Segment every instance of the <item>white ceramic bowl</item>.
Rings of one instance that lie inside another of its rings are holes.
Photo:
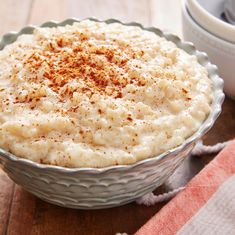
[[[199,0],[187,0],[186,4],[189,11],[194,20],[202,27],[206,29],[206,30],[220,38],[224,39],[233,43],[235,43],[235,26],[232,25],[223,21],[218,18],[222,12],[224,5],[223,7],[224,0],[216,0],[211,1]]]
[[[106,24],[118,23],[131,26],[137,26],[145,30],[150,31],[173,42],[180,48],[184,50],[188,53],[197,57],[199,63],[206,68],[209,74],[212,84],[214,100],[211,106],[212,110],[206,120],[201,124],[200,128],[181,145],[154,157],[146,159],[130,165],[121,165],[102,168],[69,168],[42,164],[18,157],[0,148],[0,165],[3,169],[14,182],[20,185],[30,192],[44,200],[57,205],[73,208],[88,209],[94,209],[118,206],[133,201],[160,186],[174,171],[183,161],[196,143],[213,125],[221,111],[221,106],[224,98],[223,89],[223,80],[218,76],[216,67],[210,63],[205,53],[197,51],[191,43],[181,41],[178,37],[171,34],[165,33],[156,28],[145,28],[140,24],[133,22],[125,24],[117,20],[111,19],[104,21]],[[19,33],[9,33],[3,36],[2,40],[0,40],[0,50],[9,44],[15,41],[19,35],[32,33],[35,28],[34,26],[24,27]],[[79,21],[75,19],[68,19],[62,22],[47,22],[39,27],[53,27],[69,25]],[[91,19],[89,20],[98,21],[97,19]]]
[[[234,99],[235,99],[235,44],[232,43],[215,36],[207,31],[198,24],[195,21],[190,14],[186,6],[186,0],[182,1],[182,22],[183,36],[185,40],[193,42],[196,47],[200,50],[205,51],[208,55],[211,61],[218,66],[220,75],[224,80],[225,84],[224,85],[224,89],[226,94]]]

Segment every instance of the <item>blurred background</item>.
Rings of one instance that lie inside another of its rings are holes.
[[[136,21],[145,25],[146,26],[156,26],[163,29],[166,29],[179,35],[181,34],[180,0],[0,0],[0,35],[11,30],[18,30],[22,27],[29,24],[40,24],[49,20],[62,20],[66,18],[73,17],[80,18],[80,19],[93,16],[100,19],[115,18],[124,21]]]

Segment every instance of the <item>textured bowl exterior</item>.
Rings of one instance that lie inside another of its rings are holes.
[[[46,170],[22,163],[16,162],[3,161],[3,169],[14,182],[22,186],[23,188],[44,200],[58,205],[72,208],[89,209],[95,209],[112,207],[128,203],[149,192],[164,183],[164,182],[174,171],[181,163],[193,146],[189,146],[186,150],[178,154],[171,154],[154,164],[150,163],[130,168],[116,169],[103,172],[104,173],[80,172],[70,172],[50,171]]]
[[[117,22],[125,25],[138,26],[145,30],[151,31],[173,42],[179,47],[189,53],[197,56],[199,63],[206,67],[213,82],[214,100],[212,106],[212,110],[207,119],[196,133],[186,140],[183,144],[160,155],[140,161],[131,165],[124,165],[101,168],[68,168],[37,163],[31,161],[26,159],[19,158],[10,153],[0,149],[0,163],[3,169],[14,182],[20,185],[28,191],[44,200],[57,205],[71,208],[88,209],[98,209],[119,206],[133,201],[160,186],[174,171],[183,161],[192,149],[196,142],[211,128],[221,111],[221,106],[224,99],[223,88],[223,80],[217,74],[217,68],[210,63],[206,54],[198,51],[195,48],[191,43],[182,42],[178,37],[171,34],[164,34],[161,30],[154,28],[145,28],[141,25],[133,22],[125,24],[119,21],[112,19],[103,21],[108,24]],[[32,33],[35,27],[31,26],[22,29],[19,33],[10,33],[5,35],[0,42],[0,50],[4,48],[7,44],[14,42],[19,35]],[[47,22],[40,27],[49,27],[62,26],[79,21],[75,19],[68,19],[60,23],[54,22]],[[91,20],[98,21],[97,19],[89,18]]]

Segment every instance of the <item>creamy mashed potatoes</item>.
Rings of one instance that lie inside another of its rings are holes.
[[[209,113],[212,100],[212,86],[206,70],[197,61],[195,56],[191,56],[180,49],[173,43],[152,33],[133,26],[124,26],[118,23],[112,24],[100,23],[87,20],[69,26],[54,28],[37,28],[32,35],[22,35],[13,43],[5,47],[0,53],[0,147],[20,157],[30,159],[37,162],[70,167],[103,167],[107,166],[134,163],[142,159],[152,157],[181,144],[198,129]]]

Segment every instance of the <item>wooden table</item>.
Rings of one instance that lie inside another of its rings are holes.
[[[28,193],[13,183],[0,169],[0,235],[31,235],[48,234],[91,235],[95,234],[104,235],[110,235],[119,232],[125,232],[132,234],[162,207],[165,203],[161,203],[151,207],[139,206],[134,203],[124,206],[111,209],[89,211],[66,209],[46,203]],[[104,19],[113,17],[125,21],[137,21],[146,25],[153,25],[181,35],[180,16],[180,0],[105,0],[49,0],[7,0],[9,1],[0,0],[0,34],[13,30],[18,30],[26,24],[39,24],[50,19],[58,20],[62,20],[69,17],[74,17],[83,18],[91,16]],[[226,98],[223,108],[223,112],[213,128],[205,137],[205,142],[211,144],[230,139],[235,136],[235,102]],[[162,192],[172,187],[176,187],[184,184],[208,162],[214,157],[212,156],[205,156],[201,158],[189,158],[173,177],[171,185],[166,184],[156,190],[156,194]]]

